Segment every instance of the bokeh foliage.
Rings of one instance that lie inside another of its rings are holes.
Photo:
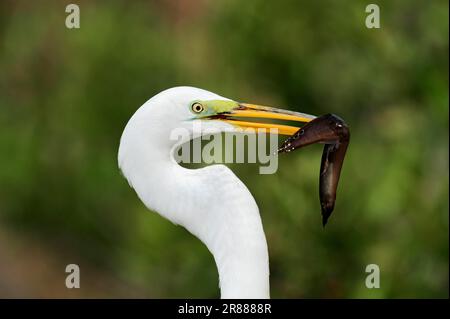
[[[41,242],[65,264],[76,262],[88,269],[93,266],[116,283],[106,289],[114,296],[167,297],[218,297],[217,276],[213,258],[199,240],[146,209],[117,169],[118,140],[128,119],[147,99],[163,89],[179,85],[197,86],[239,100],[281,107],[318,115],[333,112],[343,117],[351,127],[352,138],[342,175],[335,212],[325,230],[321,228],[318,198],[318,173],[322,148],[317,145],[281,158],[276,175],[258,175],[257,165],[234,165],[230,166],[248,186],[260,208],[270,252],[272,297],[420,298],[448,296],[448,208],[448,126],[448,1],[377,1],[381,9],[381,29],[368,29],[364,26],[366,1],[236,1],[160,1],[78,1],[81,11],[81,29],[65,29],[65,1],[1,1],[0,14],[0,231],[7,230],[16,238],[28,238],[31,252],[35,241]],[[366,264],[377,263],[381,269],[381,289],[365,289]],[[91,283],[83,282],[80,296],[90,296]],[[0,285],[0,296],[14,295]],[[39,295],[58,296],[59,291],[48,292],[44,290]],[[122,292],[120,282],[129,287]]]

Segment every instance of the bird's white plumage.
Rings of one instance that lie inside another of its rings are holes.
[[[219,273],[221,298],[269,298],[269,269],[267,245],[257,204],[247,188],[225,165],[214,165],[199,169],[187,169],[179,166],[173,158],[175,141],[171,141],[169,137],[172,130],[181,127],[189,130],[192,134],[205,132],[194,132],[196,128],[191,120],[192,114],[188,108],[194,100],[229,100],[214,93],[191,87],[177,87],[163,91],[149,100],[132,116],[123,133],[120,143],[118,159],[120,168],[130,184],[147,207],[176,224],[181,225],[201,240],[213,254]],[[232,128],[229,124],[210,120],[202,123],[201,129],[206,131],[209,129],[224,130]]]

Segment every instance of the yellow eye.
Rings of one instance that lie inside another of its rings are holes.
[[[191,106],[193,112],[197,113],[201,113],[204,109],[203,105],[197,102],[196,102],[192,104],[192,108]]]

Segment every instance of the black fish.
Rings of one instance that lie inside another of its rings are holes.
[[[350,132],[346,123],[340,118],[333,114],[327,114],[316,118],[305,125],[285,141],[279,149],[279,153],[288,152],[315,143],[325,143],[322,156],[319,181],[319,191],[322,215],[322,223],[324,227],[334,208],[336,197],[336,192],[342,166],[350,138]]]

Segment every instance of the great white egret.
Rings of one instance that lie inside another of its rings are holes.
[[[181,225],[202,241],[213,255],[218,269],[221,298],[269,298],[269,262],[267,244],[257,204],[246,186],[225,165],[213,165],[198,169],[188,169],[178,165],[174,158],[177,142],[169,138],[172,130],[182,127],[190,132],[189,139],[195,135],[211,133],[211,129],[222,131],[237,130],[244,128],[277,128],[279,134],[292,135],[298,131],[299,127],[242,120],[242,118],[259,118],[296,121],[303,123],[311,122],[315,117],[311,115],[256,105],[240,103],[205,90],[191,87],[175,87],[164,91],[151,98],[138,109],[128,122],[121,137],[118,155],[119,167],[131,186],[146,206],[172,222]],[[196,121],[201,121],[201,126],[192,125]],[[291,150],[288,145],[283,150]]]

